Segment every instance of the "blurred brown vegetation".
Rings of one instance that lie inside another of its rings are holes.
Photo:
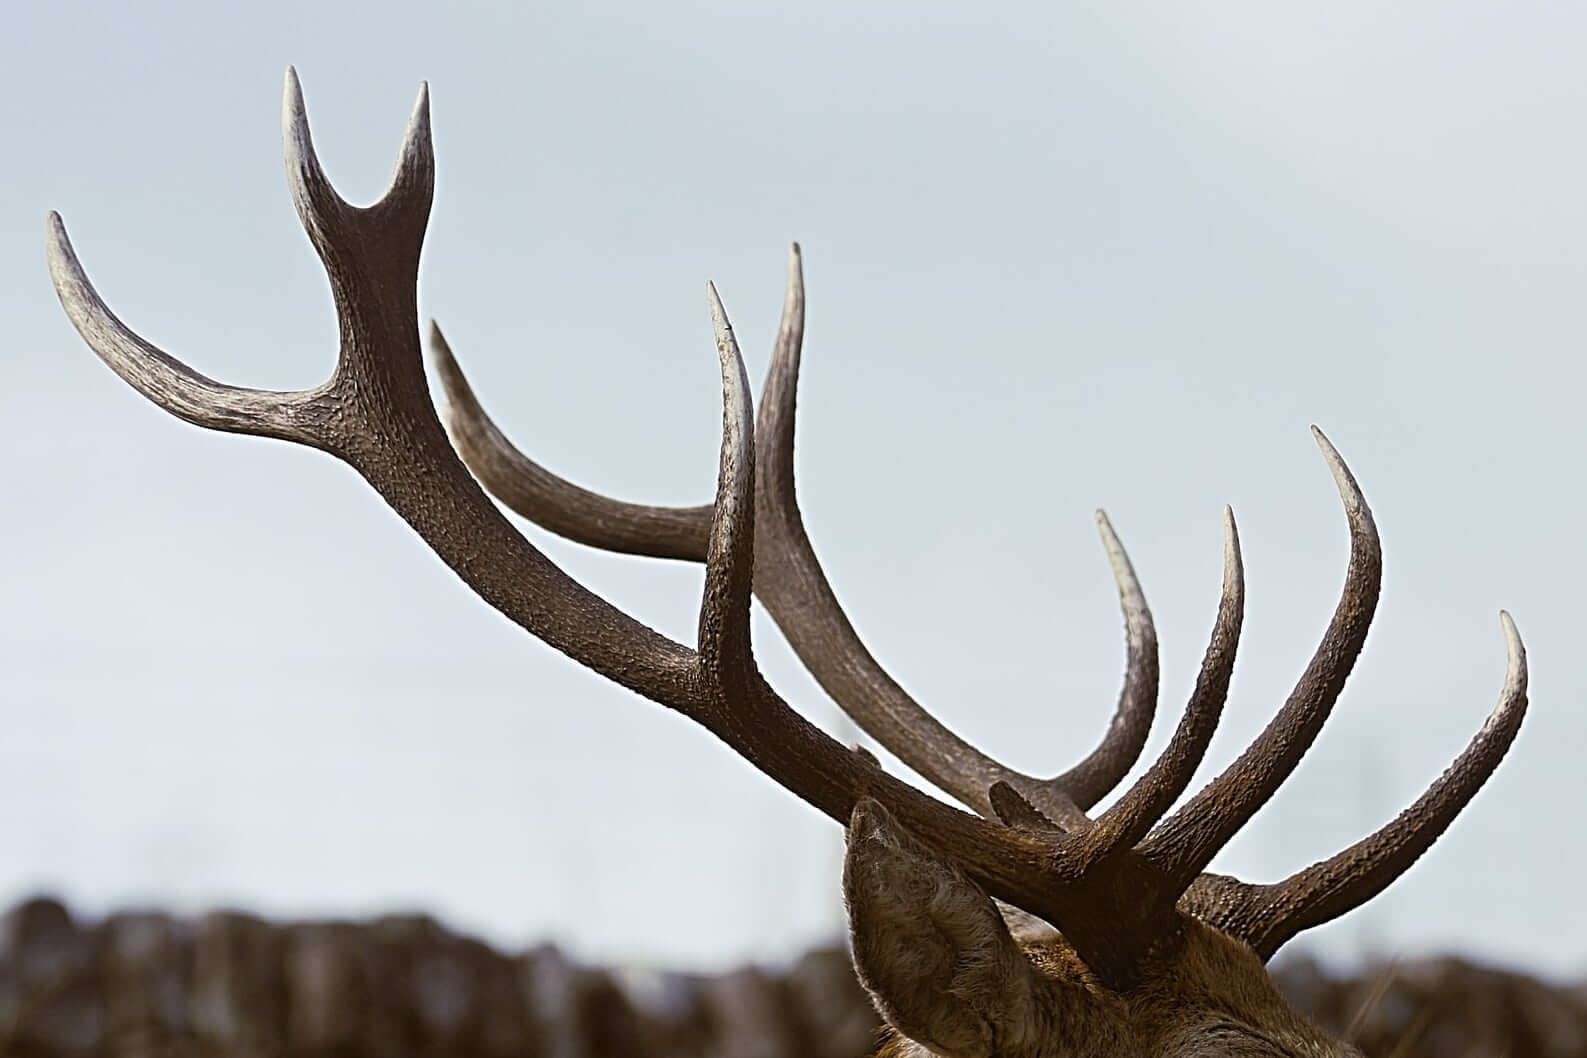
[[[599,969],[574,964],[551,946],[507,956],[421,916],[392,916],[365,923],[269,923],[241,913],[216,913],[187,921],[152,912],[117,914],[97,923],[78,923],[58,902],[41,899],[22,904],[0,920],[0,1054],[33,1058],[256,1056],[272,1058],[491,1058],[510,1055],[554,1058],[856,1058],[868,1052],[877,1022],[841,948],[815,950],[779,970],[744,968],[716,976]],[[1275,972],[1298,1006],[1340,1035],[1349,1032],[1372,1057],[1587,1058],[1587,986],[1559,988],[1519,975],[1445,959],[1378,967],[1357,977],[1333,977],[1308,959],[1291,959]]]

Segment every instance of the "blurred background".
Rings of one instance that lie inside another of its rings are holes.
[[[17,4],[0,43],[7,164],[0,168],[0,288],[10,340],[0,371],[8,516],[1,551],[0,903],[47,890],[89,916],[136,905],[189,914],[228,905],[276,918],[357,917],[417,907],[507,950],[551,940],[582,959],[704,970],[790,957],[840,936],[840,831],[684,720],[607,684],[531,640],[475,599],[349,471],[317,453],[194,430],[147,405],[93,358],[59,311],[42,260],[43,217],[59,209],[98,289],[130,326],[216,379],[271,388],[310,386],[329,372],[336,333],[328,289],[283,187],[279,119],[282,69],[297,65],[321,158],[344,196],[368,202],[384,188],[419,80],[431,82],[439,176],[420,289],[497,422],[529,453],[588,487],[651,503],[704,503],[713,485],[721,400],[702,286],[718,283],[758,384],[778,317],[788,243],[803,243],[810,305],[799,416],[799,490],[813,542],[860,633],[900,682],[958,732],[1021,770],[1056,772],[1090,750],[1110,715],[1124,654],[1116,601],[1090,512],[1106,507],[1141,573],[1162,636],[1162,707],[1147,757],[1162,746],[1193,681],[1218,598],[1221,504],[1239,516],[1248,576],[1246,633],[1227,712],[1202,776],[1232,760],[1283,700],[1317,643],[1342,579],[1347,539],[1334,488],[1305,428],[1320,423],[1360,477],[1385,537],[1385,590],[1372,636],[1329,726],[1296,774],[1213,868],[1268,881],[1340,849],[1405,808],[1483,723],[1504,675],[1497,609],[1513,611],[1533,657],[1532,711],[1508,760],[1431,855],[1369,906],[1296,942],[1334,965],[1449,951],[1563,980],[1587,969],[1587,918],[1580,911],[1587,669],[1578,645],[1587,500],[1580,485],[1587,88],[1579,66],[1587,9],[1554,4],[1340,2],[1308,12],[1260,3],[855,5],[814,1],[781,7],[737,4]],[[531,538],[587,585],[675,638],[692,641],[700,568],[595,554],[531,530]],[[853,737],[757,612],[758,655],[773,684],[829,732]]]

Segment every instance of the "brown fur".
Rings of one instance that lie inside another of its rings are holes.
[[[889,1028],[876,1058],[1348,1058],[1361,1052],[1331,1039],[1286,1003],[1259,958],[1248,946],[1186,915],[1177,931],[1145,959],[1137,987],[1118,993],[1102,983],[1059,932],[1023,912],[998,906],[955,865],[940,858],[881,814],[858,813],[850,831],[844,878],[856,968]]]
[[[1021,953],[1044,983],[1041,1022],[1053,1020],[1049,1014],[1063,1011],[1075,1019],[1063,1025],[1049,1024],[1050,1035],[1020,1048],[992,1051],[993,1058],[1077,1058],[1081,1056],[1147,1058],[1344,1058],[1361,1054],[1355,1048],[1330,1038],[1287,1004],[1256,955],[1242,944],[1188,917],[1178,952],[1157,964],[1139,989],[1128,995],[1112,994],[1093,977],[1059,933],[1019,944]],[[935,1053],[888,1028],[875,1058],[929,1058]]]

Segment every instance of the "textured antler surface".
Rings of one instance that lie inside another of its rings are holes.
[[[1126,676],[1116,712],[1100,743],[1074,767],[1051,780],[1026,775],[1004,765],[954,735],[906,692],[869,652],[836,598],[804,527],[794,483],[794,421],[805,319],[802,253],[796,244],[790,254],[784,307],[756,424],[758,522],[754,589],[797,655],[826,691],[860,727],[934,785],[987,817],[995,815],[987,791],[1002,781],[1048,818],[1074,830],[1088,825],[1084,813],[1116,786],[1139,757],[1152,724],[1158,684],[1157,638],[1149,608],[1128,556],[1105,515],[1098,513],[1098,524],[1117,585],[1126,626]],[[510,443],[477,399],[439,327],[431,324],[431,349],[448,401],[447,423],[460,455],[484,485],[509,508],[549,530],[596,548],[656,557],[703,561],[712,507],[660,507],[630,503],[593,493],[547,470]]]
[[[1321,430],[1312,430],[1339,488],[1350,529],[1351,553],[1341,598],[1322,641],[1292,694],[1263,732],[1233,764],[1158,828],[1142,847],[1143,853],[1182,885],[1188,885],[1232,837],[1280,787],[1322,728],[1364,643],[1376,605],[1381,578],[1381,548],[1371,513],[1352,474]]]
[[[1507,648],[1507,672],[1497,706],[1469,745],[1414,804],[1373,834],[1337,854],[1272,885],[1251,886],[1224,878],[1208,878],[1208,885],[1191,889],[1184,904],[1198,917],[1247,941],[1265,959],[1299,932],[1334,919],[1370,900],[1406,871],[1439,838],[1492,774],[1518,733],[1527,705],[1527,666],[1525,650],[1511,615],[1501,611],[1500,617]]]

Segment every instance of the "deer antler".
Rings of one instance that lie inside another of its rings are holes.
[[[1173,940],[1182,925],[1175,902],[1263,950],[1375,893],[1426,849],[1491,771],[1510,743],[1525,707],[1525,658],[1507,617],[1511,667],[1499,708],[1474,745],[1412,810],[1360,845],[1277,886],[1257,887],[1198,873],[1210,857],[1278,786],[1316,735],[1358,652],[1377,595],[1379,551],[1369,512],[1343,462],[1319,434],[1352,523],[1352,558],[1343,599],[1314,662],[1273,724],[1225,774],[1150,835],[1151,828],[1186,788],[1215,726],[1231,674],[1243,607],[1243,579],[1233,516],[1226,513],[1224,591],[1200,678],[1169,748],[1120,800],[1093,823],[1083,812],[1118,781],[1139,752],[1156,694],[1155,633],[1133,572],[1104,520],[1102,526],[1126,614],[1131,657],[1120,709],[1104,743],[1076,769],[1044,784],[1000,767],[931,721],[870,659],[833,597],[800,522],[792,486],[792,420],[803,302],[795,259],[790,301],[758,431],[738,345],[714,287],[709,292],[725,405],[716,501],[709,507],[672,511],[635,508],[575,489],[491,442],[517,473],[481,466],[469,434],[496,438],[447,355],[441,356],[461,445],[493,488],[526,483],[546,519],[603,546],[703,560],[707,568],[696,650],[673,642],[594,595],[562,572],[508,523],[455,454],[430,402],[419,349],[416,289],[418,260],[435,183],[427,91],[421,90],[389,190],[372,207],[351,207],[331,188],[314,154],[296,74],[288,70],[283,104],[288,178],[296,208],[331,282],[341,336],[337,367],[324,385],[295,393],[246,390],[211,381],[136,335],[116,318],[91,286],[56,215],[50,217],[47,250],[57,293],[79,333],[113,370],[157,405],[204,428],[276,437],[323,450],[355,468],[473,591],[532,635],[616,682],[694,719],[780,784],[841,822],[874,810],[895,818],[990,893],[1056,925],[1100,979],[1117,988],[1134,980],[1143,953]],[[821,680],[842,704],[957,797],[1001,820],[974,817],[919,792],[816,730],[767,686],[754,663],[748,615],[751,588],[762,593],[805,656],[826,647],[835,661]]]
[[[1084,759],[1058,777],[1043,779],[1016,772],[966,743],[919,705],[871,655],[838,602],[805,531],[794,485],[794,414],[805,318],[802,252],[796,243],[789,256],[785,301],[756,426],[758,524],[754,589],[793,650],[827,693],[861,727],[931,783],[984,816],[994,815],[988,792],[996,782],[1006,783],[1047,817],[1072,829],[1086,826],[1085,813],[1120,782],[1143,749],[1154,714],[1158,683],[1157,639],[1151,614],[1127,555],[1103,512],[1098,512],[1098,524],[1118,588],[1126,625],[1126,675],[1115,714],[1100,744]],[[508,441],[478,401],[438,325],[432,322],[429,338],[434,362],[448,400],[447,424],[460,455],[486,488],[508,507],[546,529],[593,547],[644,556],[704,561],[711,507],[659,507],[626,502],[585,490],[537,464]]]

